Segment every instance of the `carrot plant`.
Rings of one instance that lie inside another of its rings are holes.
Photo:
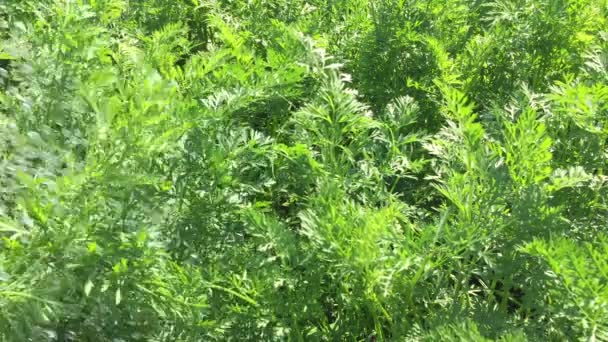
[[[395,0],[286,1],[252,0],[6,0],[0,4],[0,341],[283,341],[490,341],[608,341],[608,180],[606,173],[608,154],[608,3],[602,0],[399,1]]]

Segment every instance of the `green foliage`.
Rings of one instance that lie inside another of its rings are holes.
[[[169,0],[7,0],[0,4],[0,341],[204,341],[208,340],[503,341],[608,340],[608,241],[605,230],[608,225],[608,60],[607,5],[601,0],[404,1],[400,0],[279,1]]]
[[[558,239],[547,241],[536,240],[527,244],[522,251],[541,258],[548,266],[547,277],[548,307],[557,321],[570,327],[564,332],[570,338],[582,335],[587,336],[591,339],[603,340],[608,337],[608,328],[607,324],[608,312],[608,294],[606,286],[608,265],[606,261],[606,254],[608,246],[605,236],[600,235],[594,243],[589,242],[579,243],[564,239]]]

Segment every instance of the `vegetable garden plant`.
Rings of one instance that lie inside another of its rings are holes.
[[[608,4],[607,0],[5,0],[0,3],[0,341],[608,341]]]

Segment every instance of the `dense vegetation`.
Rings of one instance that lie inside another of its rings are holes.
[[[215,340],[376,341],[485,341],[608,341],[608,1],[600,0],[14,0],[0,1],[0,341],[211,341]]]

